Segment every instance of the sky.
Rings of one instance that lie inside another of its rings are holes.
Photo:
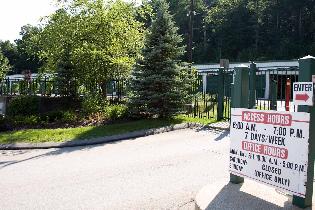
[[[52,0],[0,0],[0,40],[9,40],[13,42],[15,39],[20,38],[19,33],[22,26],[28,24],[37,25],[41,17],[46,16],[54,12],[56,8],[55,7]]]
[[[21,27],[27,24],[36,25],[40,22],[40,18],[48,15],[54,12],[56,8],[53,0],[0,0],[0,40],[4,41],[9,39],[12,43],[16,39],[20,38],[19,34]],[[128,1],[133,1],[131,0],[125,0]]]

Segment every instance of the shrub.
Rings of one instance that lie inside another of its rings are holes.
[[[22,123],[26,125],[35,126],[33,125],[38,125],[40,122],[40,117],[33,115],[31,116],[29,116],[25,117]]]
[[[10,129],[10,127],[8,123],[6,118],[2,115],[0,113],[0,132],[3,131],[11,130]]]
[[[43,114],[41,114],[41,121],[47,123],[59,123],[57,122],[64,123],[71,123],[75,122],[78,118],[77,114],[73,111],[53,111]]]
[[[102,111],[107,104],[106,100],[100,95],[98,94],[88,94],[83,98],[82,107],[83,111],[87,114],[91,114],[95,113],[102,112]]]
[[[71,111],[67,111],[63,112],[61,121],[65,123],[73,123],[77,121],[78,119],[78,117],[76,113]]]
[[[81,107],[81,103],[82,103],[81,99],[77,98],[65,97],[40,97],[40,113],[47,113],[59,111],[63,111],[80,109]]]
[[[39,97],[35,96],[19,96],[10,100],[7,109],[7,115],[10,116],[16,116],[18,115],[23,116],[27,116],[36,115],[39,111],[40,100]]]
[[[115,120],[122,119],[126,117],[127,117],[128,113],[128,107],[125,105],[112,105],[105,107],[104,112],[105,115],[108,120]]]
[[[61,111],[52,111],[41,115],[41,120],[47,123],[51,123],[56,122],[61,120],[63,116],[63,112]]]
[[[40,117],[34,115],[26,116],[17,115],[9,118],[8,121],[15,126],[35,126],[39,125],[41,121],[40,118]]]

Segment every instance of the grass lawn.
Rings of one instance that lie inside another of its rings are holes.
[[[89,139],[93,138],[125,133],[144,129],[157,128],[165,126],[188,122],[195,122],[203,124],[207,124],[212,123],[216,121],[214,118],[210,119],[198,119],[181,115],[171,119],[167,119],[163,120],[159,119],[145,120],[141,120],[100,126],[83,127],[62,129],[34,129],[15,131],[0,133],[0,144],[12,143],[23,142],[35,143],[46,142],[61,142],[77,140],[82,139]]]

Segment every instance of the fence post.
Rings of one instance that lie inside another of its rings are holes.
[[[306,112],[310,113],[310,117],[309,138],[309,144],[308,163],[307,174],[306,189],[306,193],[305,198],[300,197],[296,196],[293,196],[293,205],[295,205],[301,208],[304,208],[308,207],[312,205],[313,183],[314,174],[315,142],[315,108],[313,105],[312,107],[308,106],[299,106],[298,108],[298,112]],[[300,59],[299,62],[299,82],[308,82],[312,81],[312,75],[315,75],[315,57],[310,56],[306,56],[306,57]]]
[[[249,95],[249,108],[254,108],[256,105],[256,76],[257,68],[255,63],[251,62],[250,67],[250,81],[249,88],[250,86]]]
[[[276,80],[274,79],[276,78],[272,78],[270,81],[270,95],[269,93],[270,101],[270,109],[273,110],[277,110],[277,99],[278,85]]]
[[[232,96],[231,103],[232,101],[231,107],[234,108],[248,108],[249,106],[249,97],[249,68],[246,66],[242,66],[238,67],[235,67],[234,82],[232,86]],[[230,174],[230,182],[236,184],[242,183],[244,182],[244,178],[236,175]]]
[[[218,94],[218,98],[217,115],[217,120],[219,121],[223,119],[224,100],[224,92],[225,94],[224,87],[224,68],[220,67],[222,68],[219,68],[218,77]]]

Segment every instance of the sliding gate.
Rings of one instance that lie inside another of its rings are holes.
[[[258,68],[256,75],[256,109],[263,110],[269,110],[288,111],[295,112],[297,107],[293,106],[292,100],[293,90],[293,83],[298,81],[299,69],[298,65],[295,67],[281,67],[267,68],[269,69],[263,68]]]
[[[197,73],[196,79],[192,86],[191,92],[192,98],[192,104],[189,105],[188,114],[190,117],[207,119],[220,120],[230,120],[231,96],[231,84],[233,80],[233,76],[234,72],[233,69],[225,69],[221,68],[219,69],[210,69],[202,70]]]
[[[231,98],[231,85],[233,82],[234,69],[215,68],[213,69],[209,69],[199,70],[191,88],[192,103],[188,105],[187,113],[190,117],[217,120],[230,120]],[[298,81],[299,70],[299,66],[279,66],[264,68],[256,68],[254,65],[250,68],[255,68],[255,77],[250,77],[250,80],[254,80],[254,82],[250,81],[250,84],[254,87],[250,87],[255,93],[255,108],[261,110],[271,110],[286,111],[284,110],[296,111],[296,107],[292,105],[292,87],[294,82]],[[253,73],[253,69],[249,70]]]

